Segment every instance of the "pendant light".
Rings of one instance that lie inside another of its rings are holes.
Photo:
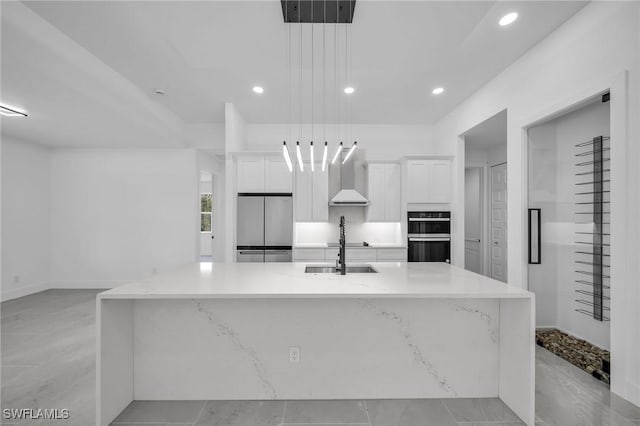
[[[302,172],[304,171],[304,167],[303,164],[301,151],[300,147],[300,143],[298,140],[296,143],[296,154],[300,170]]]
[[[335,163],[339,156],[343,148],[343,142],[341,141],[338,146],[335,153],[333,158],[331,162],[331,164],[335,164]]]
[[[344,150],[348,147],[348,151],[342,160],[342,164],[352,157],[358,146],[356,141],[346,146],[344,141],[351,141],[353,137],[353,122],[349,96],[345,96],[343,105],[338,105],[338,96],[344,96],[343,92],[346,87],[352,88],[352,62],[349,56],[351,52],[351,32],[348,24],[353,21],[345,21],[344,40],[344,80],[337,78],[343,74],[337,68],[341,65],[338,58],[342,56],[339,51],[340,39],[339,23],[340,9],[339,2],[335,2],[336,19],[334,23],[334,87],[328,90],[334,90],[333,115],[333,138],[336,142],[336,149],[330,164],[334,165]],[[300,144],[305,138],[304,122],[303,57],[304,28],[301,13],[303,0],[298,0],[299,57],[298,118],[298,137],[296,142],[295,155],[300,171],[304,172],[303,155],[303,147],[307,143]],[[314,0],[309,2],[311,8],[310,21],[306,20],[305,23],[310,23],[310,41],[311,45],[310,54],[311,82],[310,117],[309,156],[311,172],[315,172],[315,150],[314,139],[317,139],[315,121],[315,63],[315,9]],[[327,4],[324,0],[323,5],[322,34],[322,131],[321,140],[325,140],[322,146],[321,168],[322,172],[328,171],[329,147],[326,131],[327,119],[326,102],[327,90],[326,79],[327,75],[326,44]],[[291,141],[291,128],[293,121],[293,112],[292,108],[294,100],[292,77],[293,70],[291,25],[296,20],[289,20],[289,8],[286,8],[285,19],[288,25],[286,37],[286,48],[288,59],[288,140]],[[283,156],[291,173],[294,167],[286,139],[283,143]],[[344,114],[344,125],[339,144],[337,127],[340,113]],[[350,0],[349,9],[352,10]]]
[[[283,141],[283,155],[288,168],[291,173],[293,170],[293,168],[290,156],[286,145],[286,141]]]

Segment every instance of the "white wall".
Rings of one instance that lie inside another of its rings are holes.
[[[326,138],[329,142],[330,151],[334,152],[337,141],[344,141],[347,146],[352,141],[358,141],[359,149],[366,153],[366,160],[395,160],[406,154],[452,154],[454,147],[445,147],[433,141],[433,127],[429,125],[378,125],[354,124],[347,129],[347,139],[344,133],[344,126],[337,125],[336,137],[333,135],[333,124],[326,124]],[[262,151],[279,151],[283,140],[292,141],[290,145],[294,145],[296,140],[299,140],[300,128],[296,125],[291,125],[291,139],[288,135],[289,129],[288,124],[248,124],[248,138],[247,149]],[[314,144],[320,147],[323,143],[322,124],[314,124]],[[308,123],[302,126],[303,142],[308,143],[311,136],[311,127]]]
[[[525,219],[526,209],[526,171],[523,128],[552,113],[608,88],[612,89],[612,137],[618,138],[618,151],[624,154],[612,161],[620,162],[621,184],[617,189],[621,207],[618,222],[625,229],[619,242],[620,262],[617,290],[612,290],[612,390],[640,405],[640,320],[637,309],[640,299],[636,277],[640,275],[640,229],[636,218],[640,215],[638,164],[640,152],[637,142],[640,132],[640,122],[634,118],[640,115],[639,101],[640,5],[636,2],[592,2],[541,42],[436,124],[435,139],[443,145],[455,145],[457,154],[456,189],[463,185],[464,145],[459,135],[504,109],[508,109],[508,234],[509,256],[508,275],[510,284],[526,288],[527,280]],[[454,261],[460,265],[464,255],[461,232],[454,236]],[[458,188],[456,196],[458,210],[464,205],[464,194]]]
[[[220,154],[224,154],[225,148],[225,127],[224,123],[187,123],[184,127],[186,141],[189,147],[201,149],[211,153]]]
[[[579,307],[574,301],[577,297],[575,288],[588,289],[583,286],[577,287],[573,280],[585,278],[574,273],[577,247],[574,243],[577,238],[574,233],[577,229],[575,222],[584,222],[574,214],[576,198],[575,155],[577,150],[573,145],[597,137],[610,135],[609,104],[597,102],[544,124],[529,129],[529,204],[531,208],[542,208],[542,264],[529,266],[529,289],[537,294],[538,305],[536,322],[538,326],[554,326],[574,335],[585,339],[601,347],[609,349],[610,345],[609,323],[597,321],[574,310]],[[584,182],[590,179],[579,179]]]
[[[49,258],[50,230],[50,150],[41,146],[14,140],[3,138],[1,148],[2,194],[2,274],[1,295],[3,300],[18,297],[48,288],[50,263]]]
[[[128,280],[139,279],[152,274],[154,268],[160,271],[196,260],[195,236],[199,226],[194,212],[198,202],[197,185],[199,177],[197,173],[195,151],[188,149],[128,150],[116,149],[101,149],[85,150],[64,149],[52,151],[51,163],[51,287],[77,287],[81,288],[111,286]]]

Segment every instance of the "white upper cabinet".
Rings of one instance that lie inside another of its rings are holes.
[[[320,165],[316,165],[312,180],[312,190],[313,194],[312,213],[313,221],[320,221],[325,222],[329,220],[329,175],[328,170],[322,173]]]
[[[237,192],[242,193],[265,193],[265,162],[263,156],[252,156],[250,157],[240,157],[237,161]]]
[[[407,163],[407,203],[450,203],[452,199],[452,192],[451,160],[409,160]]]
[[[275,156],[243,156],[238,158],[237,163],[237,192],[242,193],[272,193],[276,192],[285,193],[291,193],[293,184],[292,182],[293,178],[283,158]]]
[[[427,190],[429,203],[450,203],[452,200],[452,190],[451,161],[447,160],[430,160],[428,168]]]
[[[400,171],[400,165],[392,163],[376,163],[368,165],[368,195],[369,205],[367,208],[367,221],[374,222],[396,222],[401,220],[401,205],[400,192],[401,188]]]
[[[293,181],[293,175],[289,170],[283,157],[280,156],[276,157],[265,157],[265,192],[286,193],[292,193]]]
[[[301,222],[324,222],[328,221],[329,214],[328,209],[328,172],[322,172],[319,165],[316,165],[314,172],[311,172],[309,163],[304,162],[304,172],[300,171],[296,163],[296,169],[295,190],[294,194],[296,210],[296,221]]]

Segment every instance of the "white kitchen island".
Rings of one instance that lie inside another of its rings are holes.
[[[444,263],[374,263],[377,274],[304,274],[304,263],[234,264],[192,264],[168,273],[110,290],[98,295],[97,425],[106,426],[133,400],[361,399],[499,397],[528,425],[534,425],[534,298],[531,293]],[[290,362],[290,348],[300,348],[299,362]]]

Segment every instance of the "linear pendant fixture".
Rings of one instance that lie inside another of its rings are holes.
[[[5,116],[14,117],[27,117],[27,114],[23,112],[14,109],[3,105],[0,105],[0,114]]]
[[[331,164],[335,164],[335,163],[339,156],[343,148],[343,142],[341,141],[338,146],[333,158]]]
[[[322,163],[322,171],[324,172],[326,168],[327,159],[328,151],[328,143],[329,142],[325,141],[324,145]]]
[[[296,144],[296,153],[299,166],[301,172],[304,171],[303,163],[302,158],[299,141],[297,141]]]
[[[355,141],[354,140],[353,144],[345,157],[342,162],[344,165],[349,158],[357,148],[357,142]]]
[[[348,23],[352,23],[356,4],[356,0],[281,0],[281,4],[284,22],[287,23],[329,23],[333,24],[338,23],[343,24]]]
[[[291,173],[293,170],[293,168],[290,156],[286,145],[286,141],[283,141],[283,155],[286,162],[288,168]]]
[[[311,141],[310,144],[310,160],[311,170],[313,173],[315,169],[314,164],[314,150],[313,141]]]

